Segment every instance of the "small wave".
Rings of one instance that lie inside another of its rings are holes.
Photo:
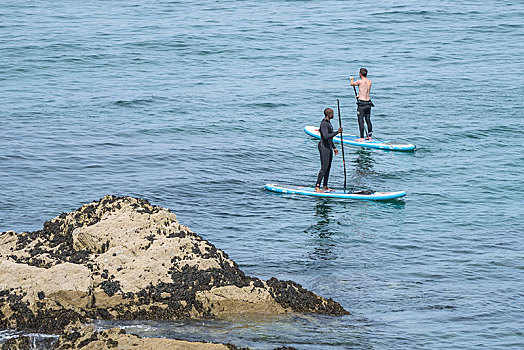
[[[387,15],[389,15],[387,16],[400,14],[401,15],[425,15],[432,14],[432,12],[424,10],[395,10],[391,11],[385,11],[372,14],[374,16]]]
[[[125,107],[129,107],[152,104],[162,98],[158,97],[152,97],[150,98],[135,99],[129,100],[119,100],[113,103],[114,105],[119,106]]]
[[[456,307],[451,305],[431,305],[421,308],[421,310],[443,310],[456,309]]]
[[[522,24],[515,24],[505,23],[501,23],[503,24],[499,24],[498,26],[504,28],[522,28]]]
[[[288,104],[284,103],[266,102],[257,102],[259,103],[254,103],[246,104],[246,107],[256,107],[271,108],[275,108],[288,106]]]
[[[18,331],[12,330],[6,329],[8,330],[0,330],[0,342],[3,342],[10,339],[19,336],[21,333]]]

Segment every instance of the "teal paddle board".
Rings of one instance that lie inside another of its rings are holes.
[[[376,139],[374,138],[370,140],[356,141],[360,138],[357,136],[344,133],[342,135],[344,144],[347,144],[355,146],[385,150],[396,151],[413,151],[416,147],[412,144],[408,144],[396,143],[389,141]],[[319,127],[309,126],[305,126],[304,130],[307,134],[316,138],[320,139]],[[335,136],[333,139],[334,142],[340,143],[340,136]]]
[[[359,191],[353,192],[345,192],[341,190],[337,190],[330,192],[319,193],[314,191],[314,187],[293,186],[274,184],[266,184],[265,189],[269,191],[281,193],[305,195],[310,196],[334,198],[362,200],[389,200],[402,197],[406,195],[406,191],[390,192]]]

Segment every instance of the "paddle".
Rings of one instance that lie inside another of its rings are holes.
[[[344,146],[342,132],[340,133],[341,147],[343,161],[344,173],[344,193],[346,193],[346,169],[344,151]],[[341,117],[340,108],[339,99],[337,99],[337,103],[339,122],[339,127],[342,128],[341,121]]]
[[[356,100],[357,100],[357,105],[358,103],[358,97],[357,93],[356,88],[357,87],[353,86],[354,91]],[[365,125],[364,121],[363,121],[365,132],[366,133],[366,137],[370,137],[369,136],[366,125]],[[358,106],[357,108],[357,119],[358,117]]]
[[[355,97],[358,103],[358,95],[356,89],[355,85],[354,87],[353,85],[354,93],[355,93]]]

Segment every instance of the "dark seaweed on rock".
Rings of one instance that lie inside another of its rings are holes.
[[[58,340],[53,347],[53,349],[80,349],[95,341],[100,341],[104,343],[102,344],[98,343],[97,348],[104,345],[108,348],[118,348],[118,341],[110,337],[115,335],[110,331],[101,331],[99,332],[95,331],[92,333],[87,333],[77,329],[73,328],[74,329],[68,329]],[[118,334],[126,334],[125,330],[121,330]],[[138,336],[135,337],[139,338]]]
[[[22,336],[24,335],[13,338],[12,338],[8,340],[4,343],[2,345],[1,350],[28,350],[32,349],[32,344],[31,339],[27,336]]]
[[[331,299],[322,299],[313,293],[305,289],[298,283],[291,281],[280,281],[273,277],[267,281],[268,286],[271,287],[270,292],[277,302],[281,304],[284,307],[288,307],[297,312],[313,312],[324,313],[332,315],[344,315],[349,314],[341,305]]]
[[[28,250],[30,257],[19,257],[12,255],[14,262],[27,264],[32,266],[48,268],[58,263],[67,262],[79,264],[87,263],[89,257],[93,252],[89,250],[82,250],[78,251],[73,248],[73,231],[77,228],[93,225],[100,221],[103,216],[109,212],[114,212],[122,207],[120,201],[131,201],[130,205],[138,212],[152,214],[161,210],[161,208],[150,204],[147,200],[128,197],[106,196],[99,200],[83,206],[74,211],[73,221],[69,218],[67,213],[63,213],[58,217],[45,222],[42,230],[30,232],[25,232],[17,234],[17,242],[16,249],[21,250],[25,248],[33,242],[38,242]],[[36,256],[45,254],[55,262],[44,261]],[[109,246],[109,242],[107,242],[98,253],[102,253],[107,250]]]
[[[250,348],[246,347],[240,347],[240,348],[236,346],[235,345],[230,343],[225,343],[227,344],[223,344],[229,349],[227,350],[250,350]]]
[[[8,328],[8,323],[5,315],[1,310],[0,313],[0,329],[4,329]],[[0,301],[0,303],[3,303],[3,301]]]
[[[17,249],[23,249],[24,247],[26,237],[37,237],[42,238],[47,237],[51,237],[51,239],[47,241],[45,247],[43,243],[37,243],[35,246],[28,250],[30,257],[10,255],[10,258],[15,262],[43,268],[48,268],[59,263],[66,262],[81,264],[87,262],[89,257],[92,252],[88,250],[82,250],[76,251],[73,247],[73,241],[72,236],[65,236],[53,235],[42,230],[29,233],[21,233],[18,241]],[[38,257],[40,255],[46,255],[54,261],[47,261]]]
[[[84,323],[88,321],[86,317],[75,311],[66,308],[60,309],[38,309],[34,311],[29,308],[29,303],[21,301],[25,294],[9,293],[5,300],[13,313],[7,320],[4,314],[0,312],[0,327],[5,328],[14,320],[18,329],[43,333],[60,333],[67,325],[78,322]]]
[[[251,281],[255,281],[255,285],[263,285],[260,280],[246,276],[236,265],[232,267],[225,261],[222,262],[222,269],[217,269],[199,270],[197,267],[185,265],[179,270],[172,269],[171,272],[173,283],[160,283],[154,286],[152,284],[133,295],[137,298],[131,302],[131,305],[146,305],[156,302],[167,304],[167,308],[151,308],[148,315],[145,311],[141,310],[132,312],[125,309],[119,309],[118,314],[122,316],[122,319],[155,319],[166,320],[176,318],[186,318],[191,316],[191,312],[193,308],[203,315],[201,317],[212,317],[211,309],[205,309],[201,302],[195,299],[197,291],[206,291],[216,287],[220,287],[230,285],[235,285],[239,287],[249,286]]]
[[[48,221],[44,225],[44,231],[59,236],[71,236],[74,229],[78,227],[89,226],[95,224],[101,220],[102,216],[109,212],[114,212],[122,208],[119,202],[124,201],[131,201],[130,205],[139,212],[151,214],[155,213],[161,210],[161,208],[150,204],[147,200],[137,198],[110,196],[106,196],[101,199],[79,208],[75,211],[74,220],[73,222],[68,222],[66,213],[61,214],[58,218]]]
[[[101,283],[100,286],[104,291],[107,295],[112,296],[121,290],[120,281],[108,280]]]

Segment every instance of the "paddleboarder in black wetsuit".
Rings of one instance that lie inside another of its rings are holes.
[[[319,152],[320,154],[321,166],[316,183],[315,192],[333,191],[328,186],[328,182],[331,164],[332,162],[333,150],[336,156],[338,152],[332,141],[333,137],[342,132],[343,129],[341,128],[334,132],[330,121],[334,116],[333,110],[327,107],[324,111],[325,118],[321,122],[319,130],[321,139],[318,145]],[[320,190],[320,185],[323,178],[323,186]]]

